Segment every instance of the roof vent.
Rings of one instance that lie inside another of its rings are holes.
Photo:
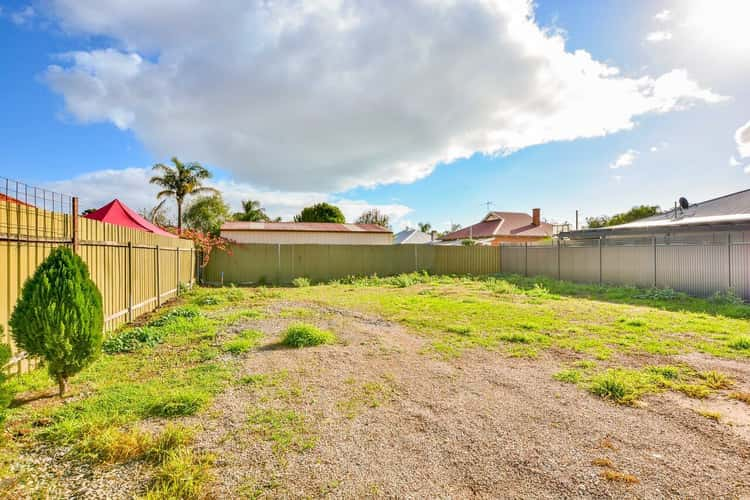
[[[684,197],[680,197],[679,199],[679,203],[680,207],[684,210],[688,208],[689,207],[689,203],[687,199]]]

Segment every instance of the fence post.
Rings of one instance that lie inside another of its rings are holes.
[[[276,279],[277,285],[280,285],[281,273],[281,244],[277,244],[277,281]]]
[[[176,296],[179,296],[180,292],[180,288],[179,290],[180,284],[180,250],[179,245],[176,249]]]
[[[503,246],[505,246],[501,243],[498,247],[498,273],[502,273],[503,271],[503,258],[502,260]]]
[[[602,275],[603,271],[602,266],[603,268],[602,259],[602,237],[600,237],[598,241],[599,243],[599,283],[601,286],[602,282]]]
[[[560,256],[561,250],[561,241],[559,237],[558,236],[557,243],[557,253],[558,281],[562,280],[561,279],[561,254]]]
[[[656,237],[654,236],[652,237],[653,259],[653,287],[655,288],[657,284],[657,256]]]
[[[418,252],[417,254],[418,248],[417,250],[418,245],[415,244],[414,247],[415,268],[415,272],[419,272],[418,259]]]
[[[133,318],[133,287],[132,256],[133,250],[132,241],[128,241],[127,249],[128,253],[127,258],[127,268],[128,290],[128,322],[132,322]]]
[[[79,201],[78,197],[73,197],[72,200],[72,239],[72,247],[74,253],[78,254],[79,246],[79,220],[78,216],[79,208]]]
[[[160,268],[160,249],[158,243],[155,248],[155,281],[156,299],[157,307],[160,307],[161,303]]]
[[[525,242],[524,245],[525,251],[524,256],[525,254],[525,260],[524,275],[528,277],[528,242]]]

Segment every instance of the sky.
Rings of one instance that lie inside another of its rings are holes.
[[[376,208],[390,215],[395,230],[429,221],[437,229],[477,222],[488,209],[527,212],[540,206],[543,218],[553,222],[573,222],[577,209],[581,218],[619,212],[644,203],[668,208],[682,195],[693,203],[750,187],[750,40],[745,29],[750,3],[743,0],[579,0],[409,0],[370,2],[339,0],[222,1],[14,0],[0,2],[0,152],[4,160],[0,175],[80,197],[82,208],[101,206],[116,197],[138,210],[154,206],[156,189],[148,183],[152,165],[176,156],[185,161],[198,161],[215,173],[212,182],[236,210],[243,199],[259,199],[271,215],[289,219],[303,207],[322,200],[338,204],[351,222],[365,209]]]

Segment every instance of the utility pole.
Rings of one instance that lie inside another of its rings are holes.
[[[575,229],[576,231],[579,230],[579,211],[580,210],[576,209],[575,214]]]

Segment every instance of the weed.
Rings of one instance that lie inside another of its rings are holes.
[[[183,307],[178,307],[170,310],[158,318],[150,322],[148,326],[159,327],[163,327],[178,321],[180,318],[187,319],[191,319],[203,316],[199,309],[189,306],[185,306]]]
[[[575,369],[566,369],[556,373],[553,376],[556,380],[569,383],[577,383],[581,381],[582,375],[580,371]]]
[[[632,401],[636,398],[636,388],[630,380],[619,372],[613,371],[609,371],[596,377],[592,382],[589,390],[594,394],[606,399],[610,399],[620,403],[628,403]]]
[[[151,443],[145,454],[146,459],[155,464],[160,464],[166,461],[172,451],[186,446],[192,442],[194,433],[194,429],[178,425],[168,424],[162,431]]]
[[[634,475],[617,471],[613,469],[607,469],[601,472],[601,476],[608,481],[628,483],[629,484],[636,484],[640,482]]]
[[[722,415],[720,412],[708,410],[709,409],[697,409],[696,412],[697,413],[702,416],[706,418],[717,422],[721,419]]]
[[[681,392],[689,397],[697,399],[704,399],[708,397],[711,393],[710,389],[704,385],[694,384],[680,384],[675,386],[675,389],[680,392]]]
[[[700,372],[698,375],[704,382],[706,386],[712,389],[725,389],[730,387],[733,385],[733,381],[727,376],[721,373],[712,370],[708,371]]]
[[[210,467],[213,461],[213,456],[199,454],[185,447],[181,447],[168,452],[164,458],[162,463],[155,473],[153,481],[143,499],[149,500],[201,498],[205,496],[207,486],[211,478]]]
[[[723,305],[742,305],[744,302],[741,296],[737,294],[735,289],[731,288],[724,291],[718,291],[713,294],[709,299],[712,303]]]
[[[314,346],[324,344],[330,344],[335,342],[336,338],[333,333],[323,330],[311,325],[303,324],[297,324],[289,327],[286,331],[282,340],[282,344],[295,348]]]
[[[308,430],[305,418],[300,414],[293,410],[259,409],[249,415],[248,421],[251,431],[266,440],[272,442],[273,451],[279,454],[283,454],[290,450],[301,452],[311,449],[316,444],[316,439]]]
[[[470,325],[450,325],[446,327],[446,331],[457,334],[462,335],[470,335],[472,330]]]
[[[686,294],[679,292],[677,292],[671,288],[655,288],[646,289],[634,295],[634,298],[641,299],[661,301],[673,301],[687,298]]]
[[[750,405],[750,393],[748,392],[735,392],[731,394],[730,395],[731,398],[745,403]]]
[[[133,352],[145,347],[152,347],[163,341],[163,334],[157,327],[135,327],[126,330],[105,340],[102,345],[102,350],[106,353],[111,354],[127,352]]]
[[[240,333],[238,337],[227,342],[223,346],[223,350],[235,354],[241,354],[249,351],[258,345],[263,337],[263,333],[257,330],[251,330],[245,330]]]
[[[205,295],[199,298],[194,302],[198,305],[203,306],[211,306],[220,304],[223,300],[222,298],[216,295]]]
[[[737,336],[731,339],[728,344],[728,347],[735,350],[750,350],[750,335],[740,335],[742,336]]]
[[[507,342],[516,343],[524,343],[524,344],[532,342],[532,338],[523,333],[512,332],[512,333],[500,334],[499,339]]]
[[[346,383],[353,386],[351,391],[351,396],[347,399],[337,403],[338,409],[343,413],[346,418],[352,419],[359,415],[364,408],[376,408],[389,401],[393,398],[395,391],[391,384],[393,381],[386,379],[386,384],[374,381],[366,382],[356,386],[356,381],[352,379],[347,379]]]
[[[614,466],[613,462],[610,459],[606,458],[594,458],[596,459],[592,460],[592,465],[600,467],[604,467],[613,468]]]
[[[302,288],[311,286],[311,282],[310,282],[309,278],[303,277],[297,277],[292,280],[293,287]]]

